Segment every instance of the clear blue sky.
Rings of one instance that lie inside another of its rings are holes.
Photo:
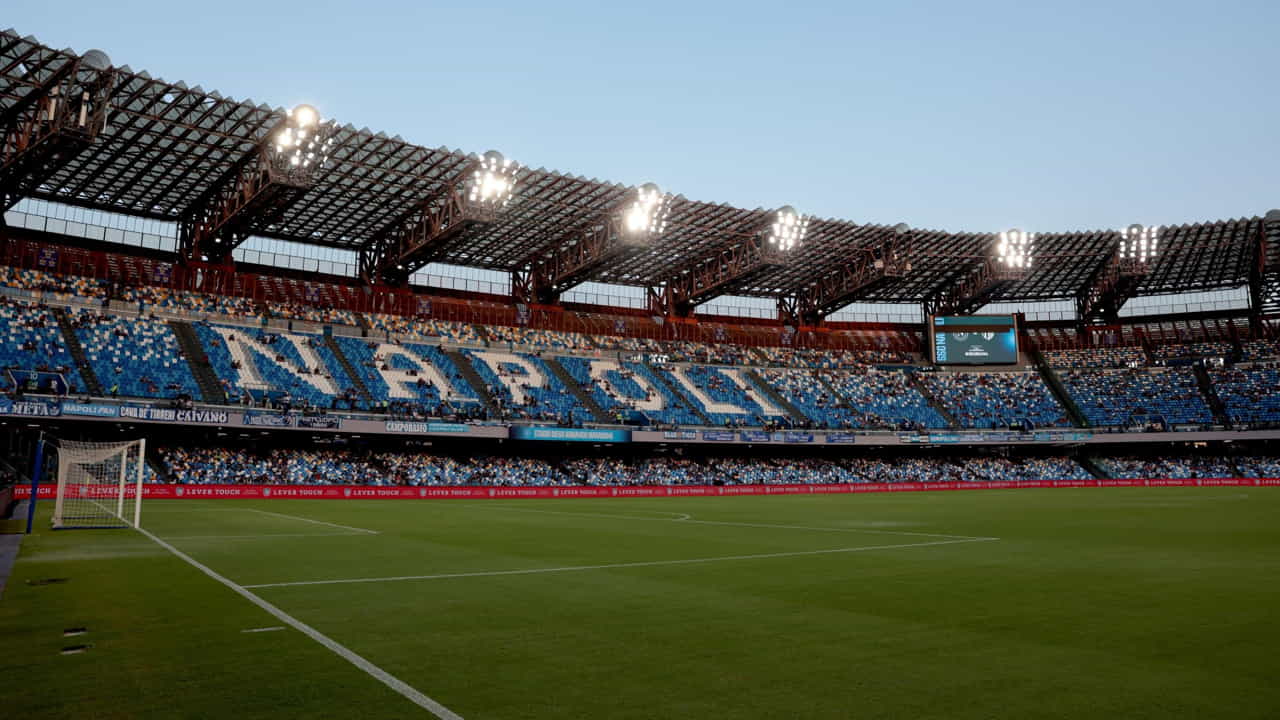
[[[750,207],[789,204],[814,215],[955,230],[1063,230],[1196,221],[1259,214],[1280,205],[1280,2],[1059,2],[1050,7],[1034,2],[635,2],[451,3],[369,0],[344,7],[325,2],[69,2],[8,0],[0,23],[59,47],[104,49],[115,63],[275,106],[311,102],[326,116],[424,144],[478,151],[495,148],[524,163],[629,184],[651,181],[689,197]]]

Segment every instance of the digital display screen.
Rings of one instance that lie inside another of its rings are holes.
[[[993,365],[1017,364],[1018,356],[1017,328],[1014,316],[936,316],[931,319],[931,334],[933,346],[933,359],[936,364]]]

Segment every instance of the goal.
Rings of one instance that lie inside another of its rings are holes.
[[[145,452],[145,440],[102,443],[63,440],[57,444],[57,490],[52,524],[55,529],[139,527]]]

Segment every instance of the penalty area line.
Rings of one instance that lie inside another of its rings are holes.
[[[779,524],[705,520],[695,519],[687,513],[662,513],[679,516],[674,518],[660,518],[629,515],[551,510],[519,507],[497,504],[489,505],[468,503],[467,507],[488,507],[492,509],[531,513],[592,517],[612,518],[644,521],[675,522],[686,524],[712,525],[828,532],[838,532],[939,538],[959,540],[978,541],[998,539],[981,536],[976,536],[849,527],[802,526]],[[657,513],[662,511],[648,511]]]
[[[232,590],[285,624],[299,631],[426,711],[443,720],[462,720],[461,716],[397,678],[348,648],[294,617],[240,585],[216,572],[142,527],[135,529],[177,557],[211,578]]]
[[[265,534],[233,535],[169,535],[164,539],[171,540],[253,540],[260,539],[293,538],[340,537],[368,537],[367,533],[347,532],[333,532],[329,533],[287,533]]]
[[[865,546],[803,551],[796,551],[670,560],[646,561],[575,566],[417,575],[300,581],[255,584],[243,586],[251,589],[266,588],[390,582],[417,581],[478,577],[509,576],[629,568],[669,566],[821,555],[840,554],[981,542],[997,541],[1001,538],[968,538],[888,545]]]
[[[351,531],[376,535],[381,533],[375,530],[344,525],[329,522],[305,517],[251,508],[245,508],[247,511],[276,517],[289,519],[321,525]]]

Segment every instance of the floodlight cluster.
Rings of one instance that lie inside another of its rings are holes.
[[[1121,236],[1120,245],[1120,259],[1125,260],[1133,260],[1144,264],[1158,257],[1160,226],[1145,226],[1138,224],[1134,224],[1120,231]]]
[[[809,216],[800,215],[795,209],[789,206],[784,206],[776,211],[768,231],[767,244],[776,250],[784,252],[792,250],[803,243],[811,220]]]
[[[670,196],[662,192],[656,184],[648,183],[637,188],[635,199],[623,211],[623,226],[628,235],[655,237],[661,236],[665,231],[670,209]]]
[[[494,151],[488,151],[481,157],[473,175],[468,193],[468,202],[482,204],[497,208],[505,207],[511,200],[515,187],[515,174],[519,168],[518,164]]]
[[[1013,229],[999,233],[999,241],[997,245],[997,258],[1006,267],[1016,269],[1031,269],[1034,252],[1034,246],[1035,234]]]
[[[320,114],[310,105],[300,105],[288,113],[287,119],[274,138],[274,148],[276,155],[292,168],[299,169],[306,169],[323,166],[334,141],[323,136]]]

